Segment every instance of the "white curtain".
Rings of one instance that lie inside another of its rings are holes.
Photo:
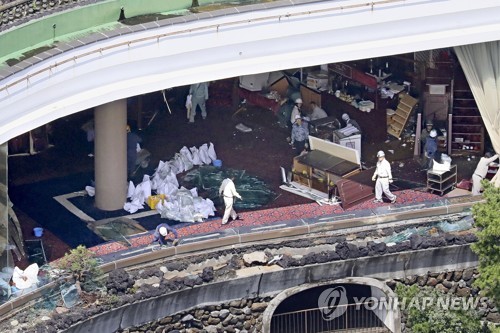
[[[500,41],[468,45],[455,47],[456,54],[463,69],[468,82],[491,140],[495,152],[500,153]],[[492,181],[496,187],[500,187],[500,176],[498,172]]]

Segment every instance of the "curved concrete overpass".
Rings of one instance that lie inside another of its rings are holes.
[[[179,20],[171,24],[144,30],[144,26],[126,34],[97,41],[89,39],[86,45],[80,41],[63,52],[18,71],[0,81],[0,142],[4,142],[27,131],[61,117],[112,101],[171,87],[241,75],[314,65],[497,40],[500,33],[500,3],[496,0],[486,0],[472,3],[468,0],[395,0],[367,2],[357,0],[315,2],[248,12],[221,16],[205,15],[195,21]]]

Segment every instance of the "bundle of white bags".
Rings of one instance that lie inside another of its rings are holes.
[[[174,173],[176,174],[191,170],[195,166],[203,165],[204,164],[208,165],[217,159],[217,157],[213,143],[206,144],[206,143],[199,147],[200,148],[194,147],[188,148],[184,146],[179,152],[174,155],[174,158],[167,162],[170,166]]]
[[[152,195],[152,190],[159,194],[164,194],[167,199],[159,202],[156,208],[161,215],[161,217],[184,222],[201,222],[202,220],[214,215],[215,211],[214,203],[209,199],[204,199],[198,196],[196,187],[190,190],[183,188],[179,189],[179,184],[176,175],[189,170],[196,166],[207,164],[211,164],[217,157],[213,143],[208,144],[204,144],[198,148],[194,147],[190,148],[184,147],[169,161],[165,162],[161,161],[152,177],[145,175],[142,182],[136,186],[130,181],[127,196],[130,200],[124,204],[124,209],[132,214],[143,208],[148,197]]]

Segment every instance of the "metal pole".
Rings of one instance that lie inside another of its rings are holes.
[[[417,117],[416,130],[415,137],[414,156],[419,156],[421,152],[421,142],[420,144],[421,136],[421,132],[422,118],[422,114],[420,113],[418,113]]]

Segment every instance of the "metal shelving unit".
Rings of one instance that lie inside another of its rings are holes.
[[[433,192],[437,192],[440,196],[444,195],[448,190],[452,190],[456,185],[457,181],[457,165],[452,165],[449,171],[433,171],[431,170],[427,171],[427,190]]]

